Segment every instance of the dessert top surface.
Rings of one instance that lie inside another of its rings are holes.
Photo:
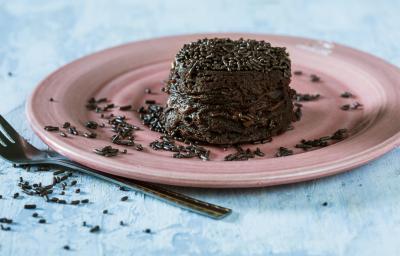
[[[228,38],[216,38],[208,39],[206,38],[184,45],[176,56],[174,65],[178,68],[182,68],[192,70],[234,71],[251,71],[268,72],[274,69],[285,70],[290,70],[290,62],[289,55],[284,47],[273,47],[269,42],[246,39],[233,40]]]

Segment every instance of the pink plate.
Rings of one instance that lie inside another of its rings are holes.
[[[205,187],[258,187],[303,181],[339,173],[361,165],[383,154],[398,145],[400,140],[400,69],[374,56],[337,44],[294,37],[252,34],[196,34],[162,38],[132,43],[105,50],[80,59],[69,64],[56,71],[39,84],[27,103],[27,115],[34,131],[54,150],[84,165],[109,173],[135,179],[160,183],[184,186]],[[270,41],[274,46],[286,46],[292,60],[292,70],[302,70],[304,75],[294,76],[291,85],[300,93],[318,93],[323,96],[317,101],[304,103],[302,120],[294,124],[295,129],[274,138],[273,142],[262,145],[244,145],[253,149],[259,146],[266,156],[238,162],[227,162],[222,160],[231,150],[224,151],[222,148],[210,147],[212,161],[202,161],[198,159],[173,159],[170,152],[154,151],[147,146],[161,135],[141,125],[137,112],[133,111],[126,112],[114,111],[126,115],[131,123],[137,124],[144,129],[136,132],[136,141],[144,145],[146,150],[139,152],[128,147],[128,154],[110,158],[95,155],[91,150],[110,144],[111,132],[109,128],[98,128],[98,139],[88,139],[81,136],[71,136],[64,138],[53,132],[47,132],[42,128],[46,125],[61,126],[66,120],[81,130],[86,130],[84,123],[89,120],[100,121],[99,114],[86,111],[85,104],[90,97],[106,97],[118,105],[133,104],[135,110],[144,103],[144,99],[153,99],[164,104],[166,97],[159,91],[168,75],[171,61],[180,47],[184,44],[205,37],[229,37],[234,39],[242,37]],[[302,139],[312,139],[331,134],[339,128],[348,128],[351,136],[345,140],[321,149],[305,152],[295,149],[295,155],[275,159],[274,154],[280,146],[292,148]],[[341,111],[340,105],[359,101],[364,105],[363,109],[351,111]],[[340,98],[340,93],[348,90],[357,96],[353,99]],[[309,74],[316,74],[323,79],[317,83],[310,82]],[[151,88],[154,94],[145,94],[145,88]]]

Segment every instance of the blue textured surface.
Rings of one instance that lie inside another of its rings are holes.
[[[0,193],[5,198],[0,200],[0,217],[12,217],[15,221],[10,232],[0,231],[0,255],[57,255],[61,254],[104,255],[325,255],[400,255],[400,217],[400,150],[396,149],[381,158],[351,172],[315,181],[264,189],[222,190],[177,189],[196,197],[233,208],[236,214],[223,221],[215,221],[189,213],[135,193],[119,191],[115,186],[84,176],[77,176],[82,193],[79,197],[92,199],[92,204],[78,207],[47,204],[40,198],[23,197],[17,200],[10,199],[18,189],[16,185],[19,176],[49,183],[52,176],[48,173],[29,173],[15,169],[0,160]],[[315,38],[342,43],[377,55],[396,65],[400,66],[400,14],[400,1],[305,1],[252,0],[246,1],[108,1],[104,0],[82,1],[20,1],[0,1],[0,111],[27,137],[40,144],[27,126],[21,105],[40,80],[53,70],[72,60],[92,52],[122,43],[165,35],[201,32],[234,31],[285,34]],[[38,212],[48,220],[48,224],[40,225],[29,215],[33,212],[21,209],[27,202],[39,204]],[[82,221],[102,226],[100,234],[91,234],[81,225]],[[129,202],[123,203],[115,200],[126,194],[130,196]],[[69,252],[61,249],[67,243],[73,249]],[[142,233],[144,228],[152,228],[153,234]],[[102,209],[108,209],[111,214],[103,215]],[[123,227],[119,226],[120,219],[128,224]],[[329,202],[325,208],[322,202]]]

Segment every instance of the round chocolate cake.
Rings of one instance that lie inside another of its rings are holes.
[[[240,39],[236,40],[221,38],[213,39],[204,39],[185,45],[177,54],[173,63],[165,90],[169,96],[163,117],[166,131],[170,135],[213,144],[234,144],[264,140],[287,130],[291,122],[295,120],[292,98],[295,93],[289,86],[291,75],[290,59],[284,47],[272,47],[270,43],[262,41]]]

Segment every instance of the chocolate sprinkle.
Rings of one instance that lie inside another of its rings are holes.
[[[258,148],[254,151],[251,151],[249,148],[245,150],[241,147],[239,146],[235,146],[236,152],[237,153],[230,154],[226,156],[225,156],[224,160],[227,161],[243,161],[251,159],[249,158],[255,158],[253,157],[258,156],[262,157],[266,155]]]
[[[347,92],[342,93],[340,96],[344,98],[351,98],[355,96],[351,93],[346,91]]]
[[[98,123],[94,121],[88,121],[85,125],[87,128],[92,129],[97,129],[98,125]]]
[[[11,229],[11,227],[7,227],[1,224],[0,227],[1,230],[4,231],[10,231]]]
[[[34,204],[26,204],[25,206],[24,204],[24,209],[36,209],[36,205]]]
[[[169,136],[165,135],[164,135],[160,137],[160,140],[156,140],[150,143],[150,147],[155,150],[161,150],[175,152],[172,156],[174,157],[172,158],[192,158],[196,157],[200,159],[205,161],[209,160],[209,157],[210,151],[205,148],[195,144],[191,142],[187,142],[190,144],[186,146],[177,145],[174,139]]]
[[[284,147],[280,147],[278,150],[278,152],[274,155],[277,157],[281,157],[293,155],[293,151]]]
[[[114,148],[111,146],[105,146],[105,147],[97,149],[94,149],[93,152],[99,155],[107,157],[112,157],[117,156],[117,155],[119,151],[118,149]]]
[[[318,76],[314,74],[311,74],[310,77],[312,82],[320,82],[321,80],[322,79]]]
[[[100,231],[100,227],[97,225],[95,226],[90,229],[90,233],[96,233]]]
[[[47,131],[59,131],[59,127],[51,126],[46,126],[43,128]]]
[[[333,141],[338,141],[342,140],[348,136],[347,131],[347,129],[338,129],[334,134],[330,136],[326,136],[316,139],[308,140],[302,139],[300,143],[295,146],[296,148],[300,148],[306,151],[315,148],[319,148],[328,146],[330,141],[335,140]]]
[[[127,106],[122,106],[118,109],[122,111],[127,111],[132,109],[132,105],[125,105]]]
[[[297,101],[314,101],[319,99],[320,98],[320,94],[306,94],[296,93],[294,97],[294,100]]]
[[[10,219],[3,217],[5,218],[0,218],[0,223],[8,224],[12,224],[14,222],[12,221],[14,220]]]

